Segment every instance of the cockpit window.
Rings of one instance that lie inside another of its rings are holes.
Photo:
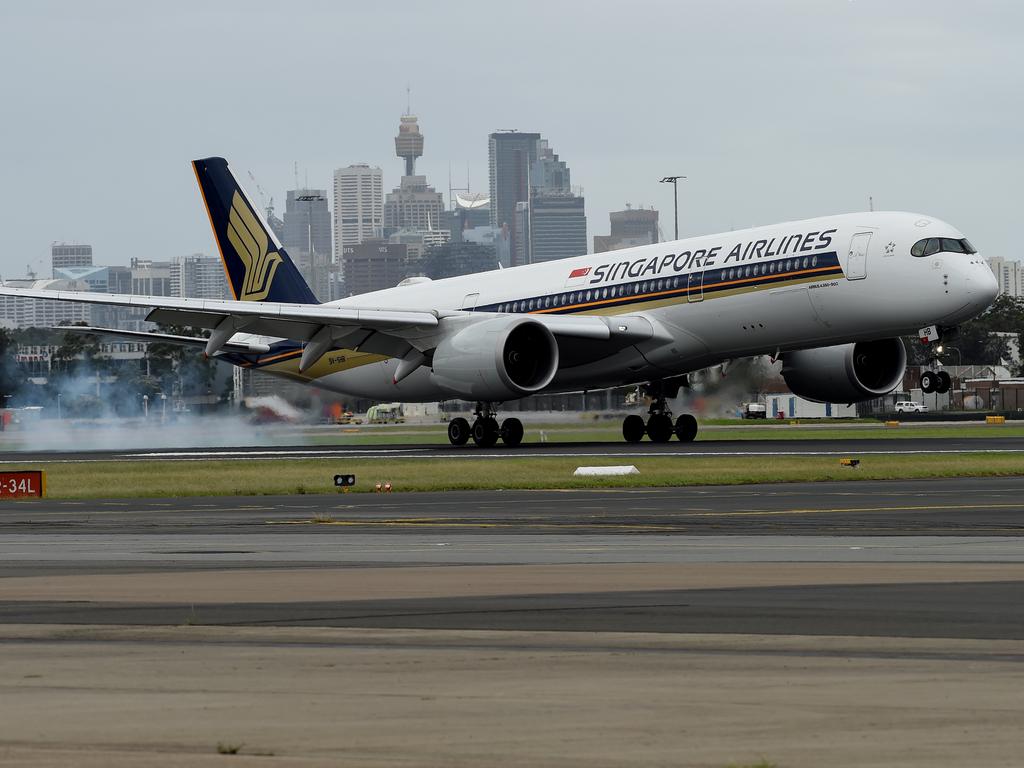
[[[964,239],[942,238],[930,238],[920,240],[911,248],[911,255],[916,257],[929,256],[941,252],[968,254],[973,254],[977,252],[968,240]]]

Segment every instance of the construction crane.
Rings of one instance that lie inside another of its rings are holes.
[[[273,201],[273,197],[266,198],[265,192],[250,169],[247,173],[254,185],[260,198],[266,213],[266,216],[268,223],[273,217],[274,206]]]

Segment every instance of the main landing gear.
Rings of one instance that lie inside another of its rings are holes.
[[[478,447],[487,448],[493,447],[500,439],[507,447],[515,447],[521,444],[524,432],[522,422],[516,418],[507,418],[499,424],[495,414],[489,403],[476,403],[475,419],[471,425],[467,419],[460,417],[452,419],[448,425],[448,438],[451,444],[457,446],[465,445],[471,438]]]
[[[653,382],[646,387],[652,399],[646,423],[641,415],[630,415],[624,419],[622,429],[624,439],[630,443],[639,443],[646,434],[653,443],[668,443],[674,434],[681,442],[690,442],[695,439],[698,429],[696,419],[690,414],[680,415],[673,424],[671,412],[667,404],[667,397],[673,397],[678,393],[679,385],[667,386],[665,382]]]

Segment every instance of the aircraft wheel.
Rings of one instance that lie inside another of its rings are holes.
[[[670,440],[673,433],[673,425],[670,417],[663,414],[655,414],[649,417],[646,428],[649,439],[653,442],[658,443],[666,443]]]
[[[936,374],[937,381],[935,391],[939,393],[948,393],[951,387],[951,378],[948,373],[944,371],[941,371]]]
[[[638,415],[630,415],[625,418],[623,422],[622,431],[624,439],[630,443],[637,443],[641,441],[646,431],[646,427],[643,418]]]
[[[499,438],[500,430],[496,419],[489,417],[485,417],[476,419],[472,427],[472,437],[474,442],[478,447],[485,448],[489,448],[494,446]]]
[[[506,446],[511,447],[516,447],[520,445],[522,441],[524,433],[524,429],[522,423],[519,419],[513,417],[504,420],[501,425],[500,434],[501,439]]]
[[[924,393],[931,393],[936,391],[937,380],[937,376],[934,372],[926,371],[921,374],[920,383],[921,388]]]
[[[676,421],[674,431],[679,441],[684,442],[690,442],[694,440],[698,431],[698,426],[695,417],[689,414],[682,414]]]
[[[469,422],[464,418],[458,417],[449,421],[447,429],[448,437],[451,444],[457,446],[461,446],[466,444],[471,436],[471,432]]]

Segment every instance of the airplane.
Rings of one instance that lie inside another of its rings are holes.
[[[652,398],[647,418],[629,414],[621,426],[625,441],[693,441],[699,428],[693,414],[683,414],[673,421],[669,405],[691,373],[740,358],[766,354],[783,361],[782,375],[794,394],[816,401],[853,403],[886,395],[902,381],[908,356],[900,337],[919,333],[924,341],[938,340],[990,306],[999,289],[993,273],[961,231],[931,216],[901,212],[863,212],[809,219],[443,279],[410,278],[395,287],[320,304],[224,159],[212,156],[192,163],[234,299],[220,300],[27,289],[0,286],[0,295],[149,308],[148,321],[209,330],[208,338],[76,326],[76,331],[202,347],[205,355],[342,394],[385,401],[426,402],[457,398],[476,403],[474,423],[460,417],[449,421],[448,438],[453,445],[520,445],[523,425],[516,417],[497,422],[496,404],[539,393],[641,384]],[[949,375],[927,371],[921,382],[935,392],[949,387]]]

